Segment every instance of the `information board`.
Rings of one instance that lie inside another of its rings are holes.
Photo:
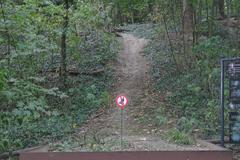
[[[229,117],[229,134],[230,142],[233,143],[240,143],[240,63],[238,62],[230,62],[228,66],[229,84],[229,110],[230,108]]]

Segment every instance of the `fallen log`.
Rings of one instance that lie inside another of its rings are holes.
[[[119,28],[115,28],[114,27],[113,32],[130,32],[131,30]]]
[[[102,68],[102,69],[95,70],[89,71],[82,71],[72,70],[68,71],[68,74],[73,76],[84,75],[89,75],[94,76],[102,74],[102,73],[106,70]]]
[[[132,30],[122,29],[116,28],[112,30],[111,33],[115,34],[116,37],[122,37],[121,33],[124,32],[129,32]]]
[[[116,32],[114,33],[116,37],[122,37],[122,35],[118,32]]]
[[[67,73],[69,76],[73,76],[84,75],[96,76],[101,74],[105,72],[105,69],[103,68],[100,69],[88,71],[84,71],[72,70],[68,70]],[[50,70],[40,71],[40,73],[58,73],[59,70],[57,69],[52,69]]]

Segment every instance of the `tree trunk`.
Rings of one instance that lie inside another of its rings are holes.
[[[189,59],[185,59],[184,62],[186,67],[189,68],[191,65],[191,56],[192,56],[191,52],[193,44],[193,34],[194,30],[193,17],[193,7],[190,1],[191,0],[183,0],[183,4],[182,26],[183,44],[183,54]]]
[[[154,2],[152,1],[148,1],[148,7],[149,13],[152,13],[154,8]]]
[[[8,67],[10,67],[10,61],[11,47],[11,37],[9,29],[7,25],[6,24],[7,21],[5,13],[3,4],[2,0],[0,1],[1,11],[3,19],[4,26],[5,32],[7,39],[7,57]]]
[[[208,25],[208,37],[212,36],[211,35],[211,27],[209,15],[209,6],[208,8],[209,5],[208,0],[205,0],[206,8],[206,17]]]
[[[166,32],[170,47],[171,54],[174,62],[176,66],[176,70],[179,72],[180,67],[179,66],[175,55],[174,52],[173,46],[171,41],[168,29],[166,20],[165,15],[163,15],[163,19],[164,25]]]
[[[67,48],[67,34],[69,18],[68,15],[69,4],[69,0],[65,0],[64,3],[65,13],[63,23],[63,29],[61,39],[61,58],[60,75],[61,81],[63,86],[65,86],[66,78],[67,74],[66,73],[67,67],[66,60],[67,54],[66,56],[67,52],[66,54]]]
[[[225,1],[223,0],[219,0],[218,2],[219,10],[220,18],[222,19],[226,17],[225,14],[224,7],[225,9]]]
[[[193,8],[189,1],[190,0],[183,0],[183,19],[182,17],[183,25],[182,31],[184,34],[191,35],[192,35],[194,30],[193,23]]]

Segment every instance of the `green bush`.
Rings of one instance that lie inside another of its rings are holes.
[[[6,76],[5,72],[0,70],[0,90],[1,92],[6,84]]]
[[[179,144],[188,145],[194,144],[195,143],[191,135],[185,133],[180,131],[177,129],[172,129],[170,130],[169,130],[167,134],[165,135],[167,135],[167,139],[172,142]]]
[[[235,57],[239,55],[239,50],[233,46],[232,47],[229,39],[225,39],[217,35],[209,38],[205,38],[193,47],[192,53],[191,67],[187,68],[183,71],[179,73],[176,69],[176,66],[172,58],[169,47],[168,40],[163,32],[159,29],[160,33],[154,35],[145,50],[145,54],[152,62],[151,69],[151,73],[155,83],[155,89],[163,95],[166,100],[165,105],[166,111],[170,111],[175,118],[180,119],[177,126],[178,131],[188,134],[197,130],[201,136],[213,136],[219,133],[218,131],[219,127],[218,116],[217,112],[219,106],[220,66],[220,61],[221,57]],[[177,41],[172,41],[176,58],[178,59],[181,55]],[[161,121],[163,120],[161,116],[157,118]]]
[[[195,128],[199,126],[198,123],[197,125],[198,121],[194,119],[188,119],[185,117],[181,117],[178,122],[177,125],[177,129],[182,132],[191,134]]]
[[[108,105],[109,97],[108,89],[112,84],[113,80],[112,75],[112,70],[108,65],[109,61],[113,60],[118,49],[118,44],[111,35],[103,36],[101,34],[97,37],[95,33],[93,33],[91,39],[95,36],[97,42],[93,52],[87,52],[88,48],[85,46],[81,49],[84,60],[77,61],[78,65],[87,72],[91,72],[100,68],[104,70],[104,72],[98,75],[83,75],[75,77],[68,77],[67,85],[71,86],[63,92],[56,87],[52,88],[39,85],[43,82],[51,86],[55,85],[45,81],[47,80],[45,76],[41,81],[39,77],[30,77],[26,79],[14,78],[14,74],[9,75],[9,85],[6,85],[6,79],[2,71],[0,75],[0,86],[2,86],[0,91],[1,109],[4,111],[0,113],[0,141],[0,152],[4,152],[33,146],[61,139],[73,132],[78,127],[87,119],[89,115],[101,107]],[[89,44],[90,50],[92,50],[92,48]]]
[[[167,118],[165,116],[159,115],[155,117],[155,121],[156,125],[161,126],[165,125],[167,122]]]

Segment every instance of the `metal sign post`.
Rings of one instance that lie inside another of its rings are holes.
[[[123,109],[121,109],[121,143],[120,141],[121,145],[120,143],[121,147],[121,151],[123,148]]]
[[[122,151],[123,147],[123,117],[124,119],[123,115],[124,109],[128,104],[128,98],[124,95],[121,95],[117,96],[117,97],[115,101],[116,101],[116,104],[121,111],[121,117],[120,115],[121,121],[120,119],[121,125],[120,123],[121,132],[121,136],[120,134],[121,138],[120,144],[121,148]]]
[[[221,146],[225,147],[224,146],[224,134],[225,136],[224,131],[225,133],[224,128],[225,123],[224,120],[225,122],[224,115],[224,107],[225,109],[224,104],[224,79],[225,75],[224,77],[225,69],[224,71],[225,66],[225,64],[224,66],[225,61],[223,58],[221,61],[221,94],[220,92],[221,96]]]
[[[225,100],[224,91],[225,87],[224,83],[225,79],[226,66],[228,66],[228,77],[230,81],[229,86],[230,93],[229,100],[229,109],[231,110],[229,113],[229,118],[230,122],[229,127],[229,138],[231,143],[235,142],[240,143],[240,136],[240,132],[233,132],[234,130],[235,123],[237,123],[238,118],[238,111],[240,108],[236,106],[240,106],[240,58],[223,58],[225,59],[221,59],[221,91],[220,95],[221,101],[221,116],[220,114],[221,122],[221,146],[223,146],[224,148],[225,142],[225,115],[224,111],[225,109]],[[239,138],[239,139],[235,138],[233,138],[233,134],[238,134]],[[240,129],[240,125],[239,128],[237,129]]]

